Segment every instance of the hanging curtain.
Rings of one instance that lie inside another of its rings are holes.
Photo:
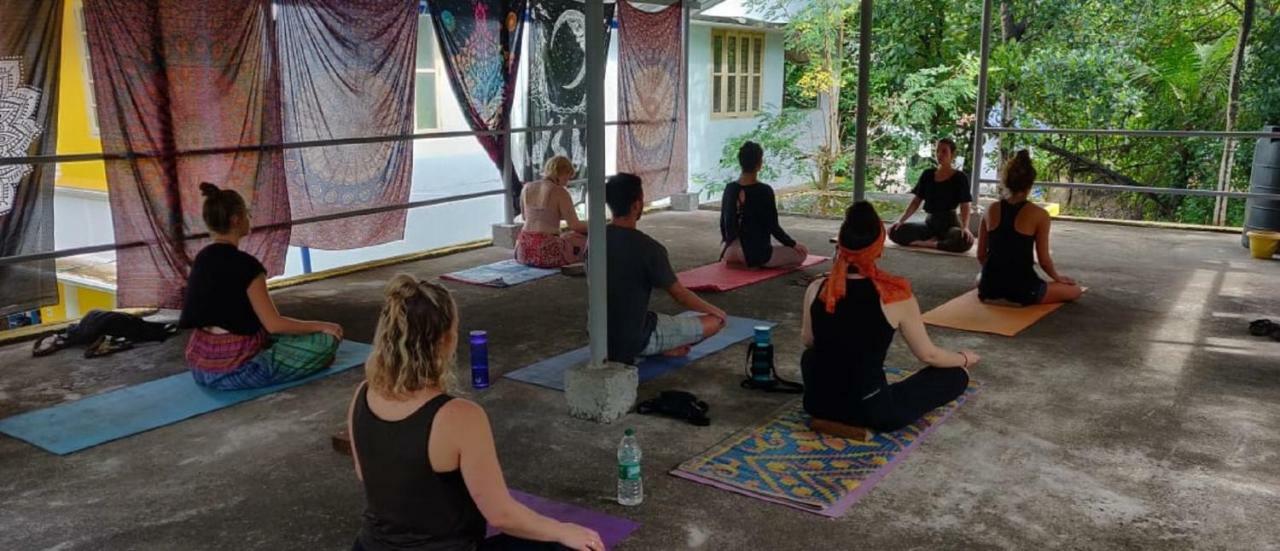
[[[655,201],[687,190],[687,125],[681,27],[682,2],[676,2],[656,12],[643,11],[624,0],[618,6],[619,62],[619,117],[625,123],[619,127],[617,162],[618,171],[636,174],[643,179],[646,201]]]
[[[428,4],[432,22],[455,96],[471,129],[475,131],[489,131],[509,128],[510,111],[513,102],[527,0],[430,0]],[[500,172],[503,168],[503,150],[509,135],[482,135],[476,137]],[[518,173],[511,167],[512,181],[503,183],[510,193],[515,212],[519,212],[519,188]]]
[[[148,245],[118,251],[117,302],[122,307],[150,306],[180,308],[192,257],[209,241],[186,237],[206,231],[201,218],[202,198],[197,186],[205,181],[240,192],[248,204],[254,227],[290,221],[281,150],[179,155],[192,150],[280,143],[281,139],[279,81],[270,0],[222,0],[197,4],[181,0],[85,0],[84,9],[103,149],[105,154],[134,156],[105,163],[116,243],[144,242]],[[258,257],[273,276],[282,272],[290,233],[284,229],[257,230],[241,242],[241,249]]]
[[[276,17],[282,78],[283,133],[287,142],[374,136],[408,135],[413,133],[413,80],[417,22],[417,0],[387,0],[356,2],[345,0],[282,0]],[[285,150],[284,159],[293,219],[407,203],[411,187],[413,144],[410,140]],[[296,226],[292,230],[292,244],[323,249],[351,249],[400,240],[404,235],[406,210]]]
[[[584,12],[585,0],[532,0],[530,10],[533,27],[530,33],[530,61],[526,115],[528,127],[585,125],[586,121],[586,81],[585,44],[587,27]],[[525,139],[529,173],[527,177],[538,178],[545,162],[553,156],[562,155],[572,160],[578,173],[585,174],[587,160],[584,128],[530,132]],[[602,24],[607,52],[614,3],[604,4],[605,20]]]
[[[0,0],[0,154],[0,158],[56,154],[56,106],[62,23],[62,2],[55,0]],[[0,258],[48,252],[54,248],[54,225],[53,192],[56,166],[49,164],[0,164]],[[0,316],[30,310],[57,303],[56,273],[53,259],[0,267]]]

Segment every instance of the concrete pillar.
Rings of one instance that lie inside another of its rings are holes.
[[[492,231],[493,246],[503,248],[514,250],[515,244],[523,225],[514,223],[501,223],[491,225]]]
[[[699,210],[699,194],[691,192],[689,193],[681,193],[670,196],[672,210],[686,212]]]
[[[565,393],[569,414],[573,417],[600,422],[611,422],[625,415],[635,403],[638,386],[638,371],[633,367],[607,361],[607,255],[605,201],[605,136],[604,77],[607,54],[601,27],[596,22],[604,21],[603,2],[585,2],[586,36],[587,124],[588,180],[587,184],[589,240],[588,272],[590,356],[589,363],[571,368],[565,375]]]

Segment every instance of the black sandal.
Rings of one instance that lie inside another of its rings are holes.
[[[48,356],[62,349],[67,347],[67,335],[63,330],[55,333],[43,336],[34,342],[32,352],[33,357],[41,357]]]
[[[1280,330],[1280,325],[1277,324],[1269,319],[1259,319],[1249,323],[1249,331],[1252,336],[1275,336],[1277,330]]]
[[[115,337],[107,335],[103,335],[93,342],[84,352],[84,358],[89,359],[106,356],[134,348],[133,343],[124,337]]]
[[[644,415],[657,414],[687,421],[696,426],[708,426],[711,420],[705,415],[710,408],[706,402],[697,399],[695,395],[682,391],[662,391],[659,396],[641,403],[637,407],[637,412]]]

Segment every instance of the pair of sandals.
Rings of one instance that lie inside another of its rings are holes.
[[[1261,337],[1270,336],[1273,340],[1280,341],[1280,325],[1268,319],[1259,319],[1250,323],[1249,328],[1250,335]]]
[[[126,338],[107,335],[101,335],[84,350],[83,358],[88,359],[106,356],[134,348],[134,344]],[[33,343],[32,357],[45,357],[70,346],[67,335],[63,333],[55,333],[41,338]]]
[[[670,390],[661,392],[659,396],[641,403],[637,407],[637,412],[646,415],[661,415],[684,420],[695,426],[709,426],[711,421],[706,415],[709,410],[709,405],[691,393],[682,391]]]

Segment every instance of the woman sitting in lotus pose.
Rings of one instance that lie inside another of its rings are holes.
[[[543,179],[525,185],[521,193],[522,209],[525,220],[524,226],[517,239],[515,255],[518,263],[540,268],[556,268],[582,262],[585,254],[588,226],[578,218],[567,184],[574,178],[575,171],[571,161],[563,156],[554,156],[545,163]],[[567,224],[567,231],[561,233],[560,224],[563,219]]]
[[[343,335],[343,329],[336,323],[298,320],[280,315],[268,292],[265,268],[256,258],[238,248],[241,239],[250,233],[250,218],[243,198],[233,190],[222,190],[209,183],[201,183],[200,188],[204,196],[203,217],[213,242],[200,251],[192,265],[179,327],[194,328],[186,349],[186,362],[198,384],[224,390],[264,387],[305,377],[328,367],[332,361]]]
[[[872,205],[862,200],[849,207],[840,230],[838,250],[831,274],[810,284],[805,296],[801,335],[806,347],[801,362],[805,391],[803,402],[806,412],[815,418],[885,432],[904,428],[932,410],[960,397],[969,383],[968,370],[980,360],[973,351],[950,352],[934,345],[930,340],[908,280],[881,271],[875,266],[886,241],[884,225]],[[883,367],[894,334],[900,330],[912,353],[927,366],[904,380],[889,384]]]
[[[482,407],[466,399],[455,399],[447,393],[458,339],[458,309],[446,288],[401,273],[389,282],[374,338],[373,350],[365,366],[366,381],[358,387],[347,414],[355,472],[365,488],[366,506],[363,525],[353,550],[479,550],[570,549],[580,551],[604,551],[600,536],[590,529],[544,517],[513,499],[504,481],[488,419]],[[485,540],[486,524],[503,532],[502,536]]]
[[[1049,247],[1051,218],[1045,209],[1026,200],[1035,180],[1036,172],[1027,151],[1020,150],[1005,164],[1002,185],[1005,198],[988,209],[980,232],[977,256],[983,268],[978,288],[980,300],[1007,301],[1023,305],[1056,303],[1074,301],[1083,294],[1083,290],[1074,280],[1057,272]],[[1045,282],[1035,271],[1037,256],[1040,266],[1053,281]]]

